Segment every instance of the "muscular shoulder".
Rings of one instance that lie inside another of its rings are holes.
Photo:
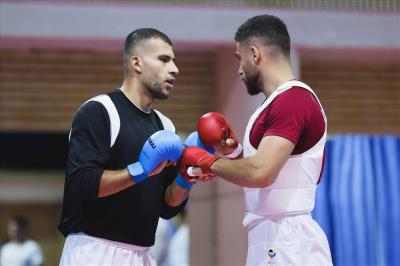
[[[310,107],[312,111],[317,106],[319,110],[319,105],[313,94],[307,90],[299,87],[293,87],[292,89],[288,90],[277,96],[275,100],[271,104],[270,108],[273,113],[282,112],[290,114],[297,116],[302,116],[307,115],[310,111]]]
[[[266,124],[266,129],[263,136],[272,135],[277,135],[288,139],[296,145],[306,132],[309,135],[321,135],[321,131],[323,133],[325,123],[324,122],[320,106],[317,100],[313,94],[307,90],[299,87],[295,87],[284,92],[277,96],[267,109],[263,113],[263,119]]]

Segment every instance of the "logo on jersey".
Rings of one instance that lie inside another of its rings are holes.
[[[276,253],[274,249],[269,249],[268,253],[268,257],[271,259],[275,258],[276,257]]]
[[[155,143],[153,142],[151,138],[149,138],[149,140],[148,140],[150,145],[154,150],[156,147]]]
[[[267,265],[272,266],[276,266],[277,264],[276,258],[277,254],[277,250],[273,248],[267,250],[267,254],[266,261]]]

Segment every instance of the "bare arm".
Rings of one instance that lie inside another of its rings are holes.
[[[113,171],[105,170],[101,176],[98,197],[105,197],[114,194],[123,190],[135,184],[127,169]],[[187,199],[189,194],[189,190],[181,188],[175,181],[166,189],[165,196],[165,200],[167,204],[173,207],[180,205],[183,201]],[[154,171],[149,174],[149,176],[157,174],[161,172],[168,165],[166,161],[157,167]]]
[[[241,186],[248,187],[267,187],[273,183],[280,170],[289,157],[295,146],[292,142],[284,138],[277,136],[265,136],[262,140],[255,155],[243,159],[235,160],[218,160],[212,164],[211,169],[216,175],[226,180]]]
[[[98,197],[105,197],[114,194],[123,190],[135,184],[127,169],[120,170],[104,170],[104,171],[100,179],[100,184],[99,188]],[[165,167],[169,165],[167,160],[158,165],[150,174],[149,172],[148,176],[156,175],[161,172]]]
[[[185,200],[188,198],[189,192],[191,190],[185,189],[183,188],[178,185],[177,184],[175,180],[171,185],[168,186],[165,193],[165,200],[167,204],[173,207],[175,207],[179,205]]]
[[[98,197],[105,197],[114,194],[127,188],[135,184],[129,173],[127,169],[122,169],[124,170],[117,170],[113,171],[109,170],[104,170],[104,171],[100,179],[100,183],[99,188]]]

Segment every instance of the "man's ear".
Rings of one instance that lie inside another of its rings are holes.
[[[142,72],[142,67],[141,58],[138,56],[135,55],[130,58],[130,65],[133,71],[134,71],[139,74],[143,73]]]
[[[252,60],[254,64],[258,64],[259,63],[261,58],[260,57],[260,49],[259,51],[258,47],[254,46],[250,46],[249,48],[251,53],[251,60]]]

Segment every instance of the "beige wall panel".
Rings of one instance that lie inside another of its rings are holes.
[[[69,130],[72,118],[77,108],[88,99],[99,94],[113,90],[121,85],[123,77],[121,52],[117,51],[76,50],[54,49],[32,49],[22,50],[0,49],[0,130],[31,131],[65,131]],[[215,79],[215,59],[212,52],[182,52],[176,54],[176,62],[180,70],[172,97],[166,101],[155,101],[155,107],[171,118],[176,126],[177,130],[186,134],[195,129],[197,119],[204,113],[210,111],[213,104]]]

